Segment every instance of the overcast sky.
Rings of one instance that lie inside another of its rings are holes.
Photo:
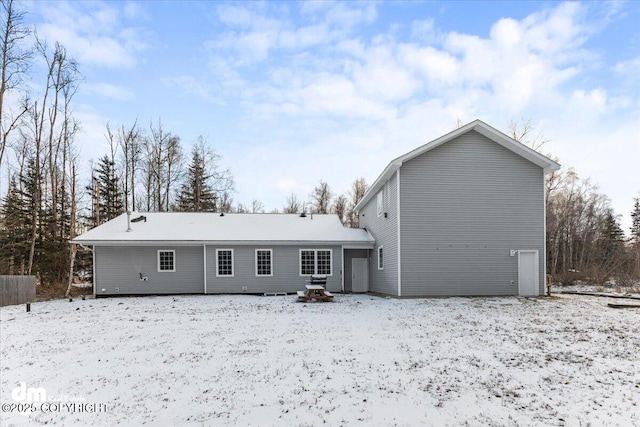
[[[84,80],[76,99],[76,116],[82,123],[83,133],[77,137],[88,174],[89,162],[108,152],[104,132],[106,122],[130,124],[137,118],[145,127],[160,116],[167,131],[179,136],[188,147],[201,134],[223,157],[223,164],[232,170],[236,184],[235,200],[247,204],[254,198],[263,202],[268,210],[282,207],[291,191],[305,199],[321,178],[328,181],[334,193],[345,193],[354,180],[363,176],[371,184],[390,160],[455,128],[457,120],[465,123],[478,118],[507,133],[510,121],[526,119],[551,142],[544,147],[565,166],[574,167],[582,178],[590,178],[609,197],[627,232],[632,201],[640,189],[640,2],[519,2],[308,2],[43,2],[23,3],[29,12],[28,20],[46,40],[61,42],[80,65]]]

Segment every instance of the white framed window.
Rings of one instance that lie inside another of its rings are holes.
[[[157,258],[158,272],[175,272],[175,250],[157,250]]]
[[[234,277],[234,253],[233,249],[216,249],[216,257],[217,263],[216,276],[221,277]]]
[[[332,254],[332,250],[316,250],[316,274],[331,275]]]
[[[255,276],[273,276],[273,265],[272,267],[273,249],[255,249]]]
[[[300,249],[299,261],[300,269],[300,276],[305,276],[315,274],[321,274],[331,276],[332,274],[332,249]]]
[[[380,246],[378,249],[378,270],[383,270],[384,268],[384,259],[383,246]]]
[[[300,250],[300,276],[315,274],[315,250]]]
[[[378,217],[382,216],[384,209],[384,198],[383,189],[382,189],[378,192],[377,197],[377,215]]]

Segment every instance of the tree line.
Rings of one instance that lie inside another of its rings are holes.
[[[547,272],[555,282],[566,284],[574,283],[578,280],[596,284],[605,284],[611,280],[620,285],[639,285],[640,275],[640,198],[634,198],[634,205],[630,214],[633,223],[630,229],[630,238],[626,238],[620,223],[620,216],[614,212],[609,198],[587,179],[582,179],[573,168],[563,168],[546,176],[546,226]],[[512,122],[509,127],[512,138],[523,143],[540,152],[547,141],[540,132],[535,132],[529,121],[521,121],[520,123]],[[552,154],[546,153],[547,157],[556,160]]]

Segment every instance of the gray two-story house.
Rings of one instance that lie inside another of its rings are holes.
[[[135,213],[133,219],[123,215],[75,238],[72,242],[93,247],[94,288],[96,295],[199,293],[259,293],[294,292],[300,289],[311,274],[327,275],[327,288],[332,291],[371,292],[399,296],[538,295],[544,291],[545,261],[545,174],[558,169],[560,165],[477,120],[391,161],[358,204],[360,230],[342,227],[337,215],[233,214],[201,213]]]
[[[370,254],[368,266],[368,291],[399,296],[504,295],[536,296],[544,292],[546,251],[545,242],[545,174],[560,169],[558,164],[477,119],[392,161],[372,185],[358,205],[360,225],[375,238],[375,247]]]

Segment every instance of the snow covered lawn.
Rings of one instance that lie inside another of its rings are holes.
[[[496,298],[394,299],[363,295],[337,295],[334,303],[294,303],[295,297],[219,296],[152,297],[40,302],[32,305],[32,313],[26,313],[24,305],[0,309],[0,400],[5,411],[15,401],[10,394],[23,382],[27,388],[44,388],[48,400],[60,399],[83,404],[86,412],[71,411],[69,407],[49,405],[46,412],[39,409],[27,416],[12,412],[0,413],[2,426],[32,424],[73,425],[215,425],[306,426],[537,425],[640,425],[640,309],[614,309],[606,307],[607,298],[564,296],[547,299]]]

